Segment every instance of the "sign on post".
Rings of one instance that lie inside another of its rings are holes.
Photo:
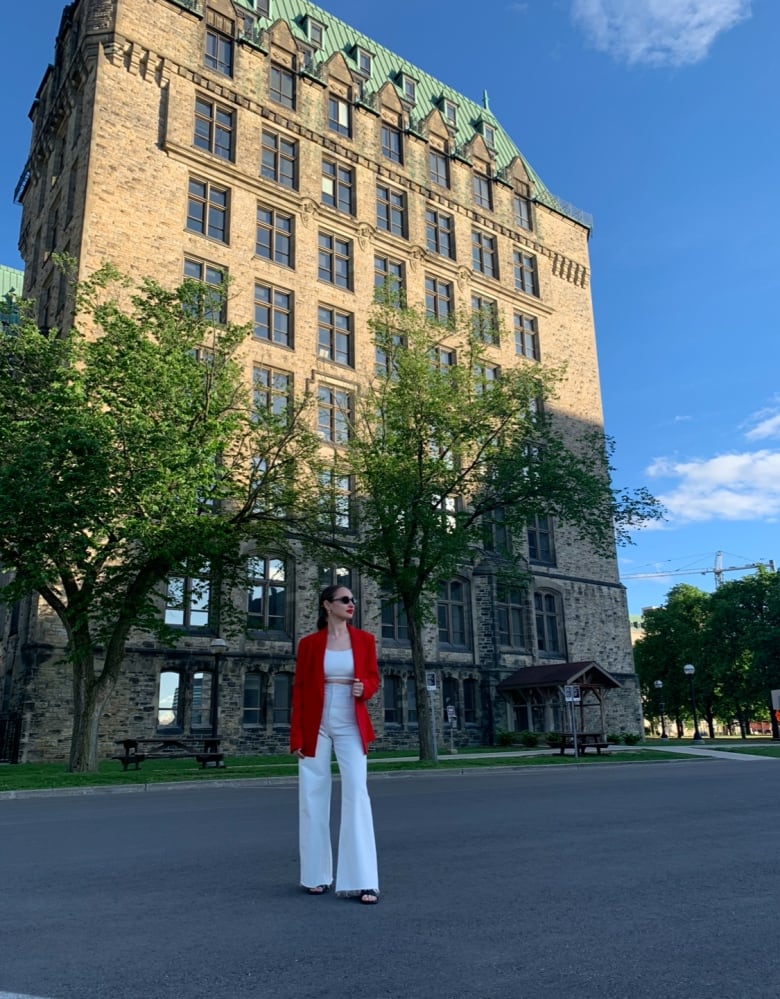
[[[435,692],[437,688],[436,677],[436,673],[432,671],[426,673],[426,687],[429,692]]]
[[[581,694],[579,685],[564,685],[564,698],[567,703],[581,703]]]

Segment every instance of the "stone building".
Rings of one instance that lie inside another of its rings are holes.
[[[16,193],[23,207],[20,247],[26,265],[24,294],[35,301],[41,328],[68,326],[68,286],[51,261],[53,250],[73,255],[82,278],[109,260],[125,272],[174,285],[185,275],[216,285],[231,275],[230,319],[255,328],[247,350],[247,378],[268,385],[315,384],[325,444],[331,415],[346,405],[376,361],[365,321],[377,285],[389,279],[413,302],[442,318],[458,307],[499,316],[507,335],[492,348],[497,366],[569,362],[569,375],[555,404],[560,420],[601,426],[602,414],[589,278],[589,219],[551,194],[493,115],[486,99],[473,102],[306,0],[78,0],[65,6],[53,58],[34,99],[30,155]],[[346,568],[291,566],[269,551],[254,559],[255,583],[246,597],[247,629],[215,664],[205,601],[181,578],[160,599],[160,613],[182,630],[178,645],[168,649],[140,632],[128,643],[125,676],[103,719],[100,750],[109,754],[116,738],[202,730],[210,725],[214,672],[219,674],[220,733],[228,750],[247,753],[285,748],[295,643],[312,625],[312,594],[323,581],[342,579],[360,596],[361,625],[377,635],[384,684],[372,706],[381,747],[416,744],[416,709],[404,627],[373,587]],[[626,603],[614,558],[597,557],[565,526],[540,518],[513,545],[534,579],[529,591],[499,594],[489,565],[441,583],[437,624],[427,632],[426,654],[437,679],[438,724],[454,710],[456,743],[491,741],[499,730],[562,728],[559,689],[547,685],[506,698],[496,685],[522,667],[593,662],[620,684],[605,697],[609,730],[641,731],[641,712],[631,653]],[[30,760],[65,756],[70,734],[70,676],[61,656],[64,632],[46,609],[33,599],[4,612],[0,712],[8,755]]]

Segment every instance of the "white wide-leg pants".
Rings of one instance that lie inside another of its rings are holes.
[[[341,779],[341,816],[338,847],[336,893],[356,893],[368,888],[378,889],[377,859],[371,805],[367,789],[367,759],[357,725],[351,685],[326,683],[324,705],[315,756],[299,760],[299,842],[302,886],[309,887],[332,884],[333,868],[330,828],[331,772],[332,753],[335,749]]]

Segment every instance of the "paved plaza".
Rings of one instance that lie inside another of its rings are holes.
[[[510,999],[778,998],[780,989],[775,951],[780,893],[778,847],[780,760],[722,758],[652,764],[544,767],[513,771],[384,776],[371,779],[383,890],[382,904],[370,908],[330,895],[312,899],[297,890],[296,789],[294,782],[165,788],[133,793],[108,792],[0,799],[0,999],[271,999],[423,999]]]

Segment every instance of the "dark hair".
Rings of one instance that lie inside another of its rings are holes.
[[[336,592],[343,588],[350,589],[343,584],[336,584],[325,587],[320,594],[318,604],[318,615],[316,627],[319,631],[327,626],[327,614],[324,608],[324,601],[332,602]]]

